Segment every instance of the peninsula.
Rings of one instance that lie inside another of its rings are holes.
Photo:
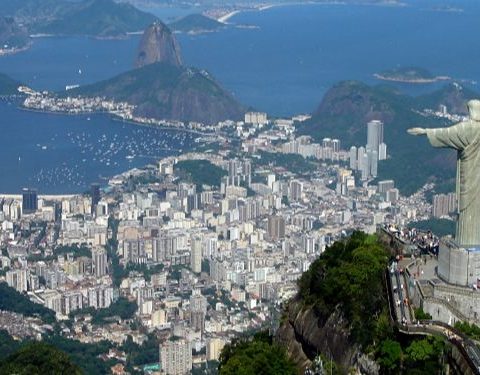
[[[422,84],[438,82],[439,81],[446,81],[451,79],[451,77],[445,76],[435,76],[431,74],[428,70],[422,68],[414,67],[402,67],[392,69],[382,72],[374,74],[374,77],[381,80],[388,81],[406,83]]]

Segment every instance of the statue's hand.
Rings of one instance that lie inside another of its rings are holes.
[[[426,129],[417,127],[413,128],[411,128],[407,130],[408,133],[412,135],[426,135],[427,133]]]

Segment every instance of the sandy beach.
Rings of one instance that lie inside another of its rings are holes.
[[[237,14],[241,12],[240,10],[235,10],[217,19],[219,23],[220,22],[225,24],[229,23],[227,21],[232,17]]]

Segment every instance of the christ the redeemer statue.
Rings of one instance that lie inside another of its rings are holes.
[[[408,129],[408,133],[414,135],[427,135],[430,142],[433,147],[438,147],[451,148],[457,150],[457,166],[456,189],[458,204],[458,219],[456,233],[456,241],[457,245],[465,247],[476,246],[480,246],[480,100],[471,100],[467,103],[469,112],[469,119],[453,125],[447,128],[437,128],[433,129],[415,128]]]

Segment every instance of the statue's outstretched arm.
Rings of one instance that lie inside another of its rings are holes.
[[[427,134],[427,130],[425,128],[415,127],[413,128],[409,128],[407,131],[409,134],[418,136],[419,135],[425,135]]]

